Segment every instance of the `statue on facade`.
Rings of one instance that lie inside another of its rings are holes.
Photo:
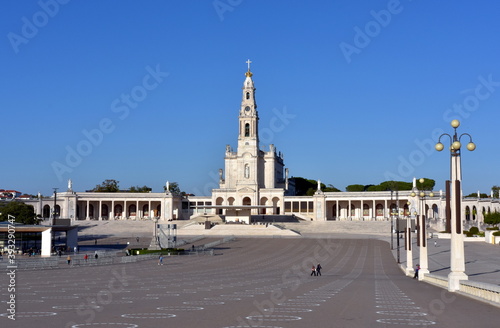
[[[321,192],[321,182],[318,178],[317,183],[317,191],[320,192]]]
[[[170,186],[169,185],[169,181],[167,181],[166,184],[166,192],[167,192],[171,191],[169,190]]]
[[[70,179],[68,179],[68,190],[71,191],[72,189],[72,180]]]
[[[223,179],[223,170],[221,167],[219,170],[219,180],[222,181]]]

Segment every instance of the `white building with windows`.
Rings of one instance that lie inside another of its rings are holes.
[[[70,181],[66,192],[58,193],[56,199],[50,197],[24,201],[33,205],[37,214],[49,219],[54,211],[60,217],[75,220],[145,220],[154,218],[164,221],[181,219],[185,220],[201,215],[220,215],[234,220],[240,216],[245,217],[267,215],[292,215],[305,220],[317,221],[340,220],[388,220],[395,211],[401,216],[407,216],[424,211],[429,221],[439,226],[444,225],[446,203],[444,193],[440,192],[424,200],[411,196],[411,191],[353,192],[322,192],[318,180],[318,188],[314,196],[292,196],[289,191],[293,186],[288,178],[288,171],[285,167],[283,154],[277,151],[272,143],[265,151],[259,148],[259,120],[253,75],[250,69],[250,60],[242,89],[242,98],[239,110],[237,147],[234,151],[230,145],[226,145],[224,169],[219,169],[219,187],[212,190],[212,195],[181,197],[168,192],[160,193],[138,193],[118,192],[114,193],[82,192],[74,192]],[[486,199],[464,198],[461,204],[464,221],[476,225],[482,222],[485,212],[500,211],[499,200],[491,197]]]

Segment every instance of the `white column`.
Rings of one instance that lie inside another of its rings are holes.
[[[86,205],[86,219],[88,220],[90,219],[89,206],[89,200],[87,200]]]
[[[387,212],[388,207],[387,206],[387,199],[384,199],[384,205],[383,216],[385,216]],[[390,215],[390,210],[389,213]]]
[[[100,198],[99,202],[99,206],[97,219],[100,220],[102,220],[102,201]]]
[[[412,247],[411,228],[411,212],[410,210],[410,214],[407,218],[406,233],[406,241],[405,239],[406,245],[406,270],[405,268],[406,275],[410,275],[410,276],[414,274],[413,263]]]
[[[154,213],[152,210],[151,205],[151,200],[149,200],[148,203],[148,218],[151,219]]]
[[[419,263],[420,267],[419,274],[419,280],[424,280],[424,276],[429,273],[428,266],[427,240],[426,232],[425,213],[425,203],[423,198],[419,197],[420,206],[419,227]]]
[[[112,200],[111,203],[111,208],[109,212],[109,215],[110,219],[114,219],[113,220],[115,219],[114,208],[114,200]]]
[[[464,236],[462,232],[462,223],[461,206],[460,206],[462,197],[461,192],[461,172],[460,153],[452,154],[451,159],[451,231],[451,239],[450,272],[448,276],[448,291],[458,291],[460,288],[460,280],[468,280],[468,277],[465,273]]]
[[[139,205],[139,200],[137,200],[136,203],[136,219],[140,218]]]
[[[372,210],[371,211],[372,215],[371,216],[373,220],[373,217],[376,222],[377,217],[376,206],[376,202],[374,198],[373,202]]]
[[[44,257],[50,257],[51,253],[52,245],[52,228],[50,228],[46,229],[48,230],[42,231],[41,236],[42,239],[41,244],[41,256]]]
[[[165,202],[166,202],[165,198],[163,198],[160,203],[161,218],[162,220],[166,220],[165,206]]]
[[[364,204],[363,199],[361,199],[360,206],[360,220],[363,220],[364,222]]]

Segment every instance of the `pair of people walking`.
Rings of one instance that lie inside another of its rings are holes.
[[[321,270],[322,268],[320,264],[318,262],[318,265],[316,266],[313,265],[312,268],[311,276],[321,276]]]

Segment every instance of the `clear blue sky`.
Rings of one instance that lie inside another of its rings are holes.
[[[89,190],[106,179],[118,179],[121,188],[146,185],[159,192],[167,180],[179,182],[182,190],[201,195],[216,186],[217,169],[222,168],[226,143],[236,148],[238,116],[247,58],[251,58],[260,120],[263,148],[272,142],[283,154],[291,175],[321,180],[342,190],[349,184],[376,184],[389,179],[411,181],[413,176],[435,178],[438,191],[449,176],[449,153],[430,150],[436,133],[453,131],[449,124],[453,117],[461,120],[460,133],[470,133],[478,148],[473,152],[463,151],[463,193],[488,192],[491,186],[500,184],[498,134],[500,111],[500,21],[498,17],[500,5],[497,1],[431,1],[427,0],[375,1],[250,1],[246,0],[172,1],[66,1],[61,0],[21,1],[2,1],[0,16],[0,53],[2,156],[0,167],[0,188],[49,195],[54,187],[64,190],[70,177],[76,191]]]

